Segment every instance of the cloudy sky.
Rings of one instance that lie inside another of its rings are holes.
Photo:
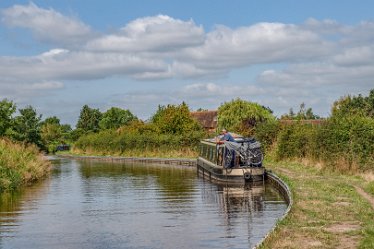
[[[201,1],[155,0],[124,1],[120,0],[93,1],[85,0],[48,0],[20,1],[0,0],[0,99],[6,98],[15,102],[21,108],[31,104],[43,117],[58,116],[63,123],[76,124],[80,110],[85,104],[104,111],[113,106],[129,109],[140,118],[147,119],[155,112],[159,104],[178,104],[184,101],[194,110],[199,108],[215,109],[222,103],[238,97],[270,107],[277,116],[288,112],[291,107],[296,111],[302,102],[322,116],[328,116],[332,103],[340,97],[350,94],[360,94],[367,95],[370,89],[374,89],[374,1],[322,0]]]

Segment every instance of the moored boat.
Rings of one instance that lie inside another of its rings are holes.
[[[199,156],[197,160],[197,168],[199,175],[200,175],[213,181],[224,182],[235,182],[258,181],[263,181],[265,176],[265,169],[262,164],[263,158],[263,154],[261,150],[261,144],[253,138],[246,138],[239,136],[235,137],[235,142],[224,141],[216,142],[216,139],[205,139],[200,142],[199,151]]]

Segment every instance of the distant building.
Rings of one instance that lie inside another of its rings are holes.
[[[198,121],[206,131],[211,132],[215,132],[217,127],[217,116],[218,112],[215,110],[213,111],[201,111],[191,112],[192,117]]]

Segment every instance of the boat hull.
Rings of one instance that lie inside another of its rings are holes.
[[[250,182],[263,181],[265,176],[265,167],[237,167],[225,169],[224,167],[213,163],[206,159],[198,156],[197,163],[197,170],[199,175],[212,181],[221,182],[235,182],[239,183],[244,182]]]

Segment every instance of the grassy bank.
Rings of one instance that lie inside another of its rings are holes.
[[[96,150],[92,148],[88,148],[84,150],[75,147],[67,153],[72,155],[87,156],[109,156],[132,157],[137,157],[160,158],[197,158],[198,154],[197,150],[193,148],[188,148],[190,147],[176,149],[166,148],[139,149],[138,148],[128,149],[122,152],[118,151]]]
[[[50,163],[46,160],[43,159],[37,147],[32,145],[26,145],[19,143],[14,143],[9,140],[0,138],[0,192],[8,190],[12,190],[22,185],[26,185],[41,178],[46,175],[50,168]]]
[[[344,175],[311,167],[307,167],[300,163],[284,162],[268,162],[266,167],[277,174],[290,186],[293,193],[294,201],[294,205],[288,216],[278,224],[279,225],[260,248],[374,248],[374,214],[372,204],[359,193],[358,190],[368,190],[372,189],[373,181],[370,177]]]
[[[122,127],[121,129],[115,130],[107,130],[96,133],[87,134],[79,138],[75,143],[71,153],[83,155],[96,155],[105,156],[110,155],[114,156],[137,157],[161,157],[165,158],[170,157],[196,158],[198,154],[198,146],[200,141],[203,137],[204,133],[198,131],[194,131],[182,134],[161,134],[161,133],[151,129],[150,124],[134,123],[131,125]]]

